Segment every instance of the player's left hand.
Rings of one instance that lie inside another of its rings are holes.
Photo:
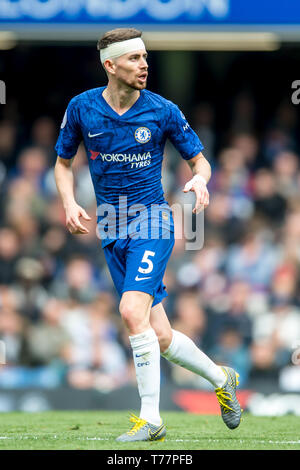
[[[209,192],[208,192],[206,184],[201,180],[192,180],[188,182],[187,182],[183,190],[183,192],[187,193],[187,192],[191,191],[195,192],[196,198],[196,202],[192,212],[195,214],[199,213],[209,205]]]

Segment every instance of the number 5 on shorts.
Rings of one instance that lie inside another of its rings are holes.
[[[155,252],[149,250],[145,250],[141,263],[144,263],[148,265],[148,267],[146,268],[139,267],[137,271],[143,274],[147,274],[153,271],[153,261],[148,258],[153,257],[155,256]]]

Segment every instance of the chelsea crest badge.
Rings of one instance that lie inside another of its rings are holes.
[[[147,143],[151,138],[151,134],[150,130],[146,127],[140,127],[136,129],[134,136],[137,142],[142,143]]]

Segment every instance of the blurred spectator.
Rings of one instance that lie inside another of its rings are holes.
[[[28,180],[21,178],[17,178],[10,185],[6,197],[5,220],[6,224],[16,231],[21,243],[21,247],[23,254],[30,256],[36,256],[39,254],[41,218],[44,216],[45,201],[39,197],[34,188]]]
[[[283,197],[286,198],[297,196],[299,192],[299,159],[296,153],[292,152],[284,151],[278,153],[274,159],[272,167],[274,174],[275,183],[277,192]]]
[[[291,364],[291,357],[293,344],[295,344],[295,339],[299,340],[299,334],[300,314],[299,309],[283,301],[274,300],[270,311],[263,315],[256,317],[253,326],[253,340],[250,348],[252,363],[251,377],[256,380],[261,378],[265,382],[269,379],[278,381],[280,375],[280,371]]]
[[[254,169],[258,163],[257,158],[258,160],[259,148],[259,142],[257,138],[253,133],[247,132],[238,132],[233,134],[230,140],[230,146],[240,151],[243,155],[245,159],[245,162],[248,168]]]
[[[250,351],[252,366],[250,374],[255,380],[262,378],[263,381],[266,381],[271,378],[271,380],[277,379],[278,371],[278,366],[276,356],[276,352],[273,344],[271,340],[265,339],[260,339],[252,342],[251,346]]]
[[[252,216],[253,210],[253,205],[250,197],[251,193],[250,180],[250,173],[247,167],[246,157],[240,150],[233,148],[228,148],[221,151],[219,157],[219,164],[211,179],[209,186],[213,194],[215,190],[216,192],[223,195],[224,200],[228,199],[229,206],[228,211],[227,218],[232,219],[248,219]]]
[[[285,198],[277,191],[278,187],[274,175],[270,170],[264,169],[259,169],[255,175],[253,182],[253,197],[256,214],[264,217],[268,223],[269,226],[278,226],[282,221],[285,216],[287,205]]]
[[[60,225],[64,227],[65,231],[67,231],[67,229],[65,223],[65,212],[62,205],[60,198],[57,196],[52,198],[48,201],[48,203],[46,207],[45,206],[44,216],[46,220],[46,223],[51,226],[54,225]]]
[[[12,228],[8,227],[0,228],[0,267],[1,265],[0,274],[0,284],[10,284],[14,281],[15,277],[15,267],[17,260],[20,255],[20,241],[18,235]]]
[[[118,341],[118,323],[114,318],[112,311],[112,304],[110,296],[106,295],[101,295],[93,302],[85,307],[74,304],[65,314],[62,321],[62,325],[72,341],[70,352],[68,379],[70,385],[80,389],[91,388],[95,388],[104,391],[108,391],[128,382],[128,374],[126,357],[124,352]]]
[[[183,293],[178,296],[176,306],[176,316],[173,322],[173,327],[177,329],[189,337],[200,346],[205,331],[206,325],[206,317],[203,309],[201,306],[199,297],[197,292],[189,292]]]
[[[42,284],[44,273],[43,267],[39,261],[35,259],[23,257],[19,259],[16,265],[16,277],[15,281],[12,285],[12,288],[16,297],[18,305],[18,309],[27,320],[36,321],[40,318],[41,312],[49,296]]]
[[[56,124],[54,120],[48,116],[42,116],[35,120],[32,126],[31,133],[31,145],[42,148],[47,152],[51,162],[51,157],[55,156],[54,150],[57,134]]]
[[[292,346],[300,337],[300,312],[299,308],[291,304],[289,301],[274,297],[272,301],[270,310],[263,315],[261,315],[254,320],[253,325],[253,337],[254,343],[257,341],[267,340],[272,343],[272,347],[278,356],[278,360],[283,360],[284,364],[290,361],[290,351]]]
[[[293,139],[289,133],[279,127],[271,127],[266,133],[262,145],[262,151],[264,159],[266,163],[271,164],[279,153],[286,151],[293,151],[295,148],[295,143]]]
[[[202,102],[195,106],[193,116],[193,128],[200,138],[201,142],[205,143],[205,154],[206,158],[210,161],[211,165],[214,166],[216,138],[214,128],[215,121],[214,110],[213,106],[207,102]]]
[[[61,308],[58,302],[52,299],[44,305],[43,315],[37,323],[33,324],[23,319],[15,313],[5,314],[5,321],[1,322],[1,312],[0,315],[0,332],[2,332],[1,338],[5,342],[6,356],[6,366],[0,370],[0,387],[5,388],[24,388],[29,387],[54,388],[63,384],[66,366],[66,362],[68,357],[67,351],[68,339],[65,333],[59,325],[59,319],[61,312]],[[12,362],[12,352],[19,356]]]
[[[22,361],[22,355],[24,347],[24,321],[15,309],[7,307],[2,306],[0,309],[0,339],[4,342],[5,346],[5,361],[6,365],[10,366],[19,365]]]
[[[64,272],[59,277],[55,279],[51,287],[51,291],[55,297],[66,300],[69,299],[75,300],[82,303],[88,303],[94,301],[98,294],[98,287],[93,271],[93,267],[89,260],[79,255],[74,255],[67,263]]]
[[[36,194],[40,195],[44,193],[45,178],[46,172],[50,164],[49,158],[46,151],[40,147],[30,147],[21,151],[17,161],[17,177],[24,179],[32,186]]]
[[[17,128],[15,124],[11,121],[7,120],[2,120],[4,121],[0,121],[0,153],[1,159],[6,169],[12,168],[15,163],[16,140],[17,136]]]
[[[255,130],[255,121],[256,117],[255,100],[253,96],[247,91],[243,91],[236,96],[233,101],[232,119],[230,127],[231,131],[236,133],[240,132],[244,132],[251,133]]]
[[[51,283],[51,280],[57,276],[64,266],[65,259],[69,254],[67,248],[68,237],[68,233],[66,229],[60,225],[54,224],[49,226],[43,234],[41,241],[41,247],[43,252],[42,256],[42,260],[43,266],[45,270],[45,276],[47,277],[47,281]]]
[[[205,305],[217,304],[225,289],[226,285],[226,281],[222,273],[222,269],[226,254],[224,242],[217,235],[208,233],[205,239],[204,248],[198,251],[194,254],[192,262],[188,264],[183,264],[178,273],[183,279],[186,274],[186,283],[190,281],[192,273],[193,275],[194,282],[201,291],[201,298]]]
[[[270,301],[284,302],[297,305],[297,294],[299,279],[299,274],[297,266],[289,260],[281,263],[274,272],[272,280],[270,286]]]
[[[226,263],[226,273],[231,281],[238,279],[242,279],[250,283],[251,286],[255,289],[268,289],[274,270],[278,264],[279,256],[279,250],[268,241],[264,240],[261,233],[257,232],[254,228],[248,227],[241,240],[241,243],[231,246],[228,251]]]
[[[222,239],[227,246],[238,241],[245,228],[246,221],[250,215],[249,212],[250,207],[248,207],[244,215],[247,217],[237,217],[232,214],[233,209],[232,204],[234,198],[227,193],[223,193],[215,192],[212,197],[209,205],[205,211],[205,230]],[[241,214],[240,209],[237,213]]]
[[[199,347],[203,347],[203,343],[206,329],[206,315],[201,305],[198,293],[192,290],[183,293],[178,296],[176,304],[176,314],[171,326],[176,330],[180,331],[190,337]],[[191,372],[177,365],[172,364],[171,367],[173,380],[179,384],[202,384],[203,380],[202,378],[197,376]]]
[[[240,150],[233,148],[227,148],[220,152],[217,171],[212,176],[212,182],[214,182],[213,189],[221,191],[229,191],[229,193],[235,196],[242,194],[246,195],[249,194],[249,171],[246,165],[246,157]]]
[[[223,298],[223,303],[222,307],[215,311],[212,303],[210,307],[210,322],[208,335],[209,337],[210,344],[217,343],[219,337],[222,331],[234,330],[239,337],[240,345],[249,346],[252,339],[252,323],[248,314],[248,303],[251,293],[251,286],[249,283],[242,280],[236,280],[229,285],[226,295]]]
[[[218,340],[215,345],[209,352],[211,358],[217,363],[221,365],[227,365],[235,369],[240,374],[239,380],[241,387],[247,382],[251,367],[251,362],[249,350],[245,344],[242,336],[238,329],[233,325],[231,326],[227,325],[220,334]]]
[[[297,129],[298,125],[297,124],[298,119],[297,110],[295,106],[291,103],[290,99],[285,99],[280,102],[275,114],[275,117],[273,125],[281,129],[289,134],[294,137],[296,137]]]
[[[26,331],[26,351],[28,356],[27,360],[31,366],[44,366],[52,364],[56,366],[59,375],[64,363],[67,363],[69,359],[70,339],[61,325],[62,321],[62,316],[64,312],[64,305],[55,299],[51,298],[48,299],[43,308],[41,317],[35,324],[29,325]]]

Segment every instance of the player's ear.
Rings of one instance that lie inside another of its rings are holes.
[[[115,64],[112,60],[108,59],[103,63],[104,67],[108,73],[110,73],[114,75],[115,73]]]

